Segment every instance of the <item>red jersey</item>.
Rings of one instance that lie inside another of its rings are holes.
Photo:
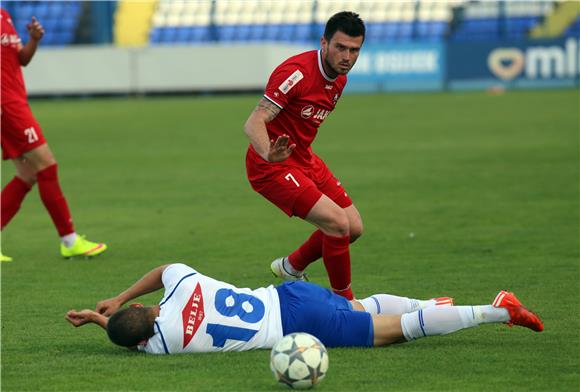
[[[12,19],[9,13],[5,10],[1,8],[0,21],[0,42],[1,50],[0,54],[1,70],[1,103],[4,104],[14,102],[26,102],[26,91],[22,72],[18,54],[22,44],[20,39],[13,25]]]
[[[274,70],[269,79],[265,92],[264,97],[281,109],[278,115],[270,122],[266,126],[269,138],[275,140],[284,133],[290,136],[289,144],[295,143],[296,147],[288,159],[280,163],[289,165],[310,166],[313,154],[310,146],[317,134],[319,127],[332,111],[341,95],[347,81],[346,75],[340,75],[334,79],[329,77],[323,69],[320,50],[313,50],[294,56],[286,60]],[[251,154],[256,158],[261,159],[250,145]]]

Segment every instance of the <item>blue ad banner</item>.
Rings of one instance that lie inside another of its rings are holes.
[[[562,87],[568,87],[578,85],[580,68],[579,47],[580,40],[573,38],[566,39],[529,41],[482,43],[450,43],[447,49],[448,89],[477,89],[495,87],[499,86],[509,88]]]
[[[444,88],[445,58],[444,45],[440,43],[391,43],[382,45],[363,45],[359,58],[355,66],[349,73],[347,87],[348,91],[397,91],[420,90],[440,90]]]

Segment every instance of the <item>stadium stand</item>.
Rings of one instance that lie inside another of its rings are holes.
[[[252,41],[279,41],[298,42],[310,40],[310,30],[313,1],[293,2],[267,2],[239,1],[221,2],[216,2],[215,15],[216,37],[218,41],[227,42]]]
[[[519,39],[526,38],[530,30],[541,22],[552,10],[555,2],[469,2],[464,4],[461,10],[460,22],[450,38],[455,41],[479,41],[483,40],[492,41],[500,39]]]
[[[506,18],[503,19],[505,24],[505,36],[509,39],[519,39],[526,38],[532,28],[540,23],[553,9],[553,4],[545,2],[526,3],[522,2],[507,2],[505,5]]]
[[[210,41],[214,39],[213,29],[211,25],[211,15],[213,11],[213,2],[210,0],[203,0],[192,2],[164,1],[159,2],[152,18],[152,27],[149,38],[152,44],[188,43],[201,43]]]
[[[412,40],[429,41],[442,41],[447,40],[463,42],[476,41],[518,40],[532,37],[579,36],[580,1],[524,1],[424,0],[298,0],[294,1],[254,0],[164,0],[142,1],[118,0],[114,20],[114,43],[120,46],[223,43],[228,44],[260,42],[284,42],[303,43],[316,42],[322,34],[325,23],[330,15],[341,10],[352,10],[359,13],[367,24],[367,43],[407,42]],[[21,36],[26,39],[26,24],[32,15],[37,16],[46,28],[45,45],[65,45],[84,42],[78,39],[79,21],[84,13],[91,13],[90,3],[79,1],[8,1],[2,3],[12,14]]]
[[[20,1],[18,2],[3,2],[1,6],[6,7],[12,16],[13,21],[18,33],[23,40],[27,42],[28,36],[26,24],[30,22],[32,16],[36,16],[41,22],[45,28],[46,33],[43,39],[43,44],[49,46],[64,46],[74,43],[76,31],[78,27],[83,8],[83,1]]]
[[[580,2],[576,1],[566,1],[559,4],[545,19],[542,23],[537,25],[530,33],[530,38],[554,38],[563,35],[571,26],[580,15]]]
[[[261,0],[225,0],[186,2],[179,0],[160,0],[154,16],[150,40],[153,44],[221,42],[225,43],[248,42],[303,42],[316,41],[322,34],[326,20],[334,13],[346,9],[358,12],[367,23],[367,42],[404,42],[413,40],[438,41],[449,39],[456,41],[473,41],[507,39],[514,40],[527,38],[531,30],[545,20],[546,16],[553,12],[558,1],[479,1],[457,0],[384,1],[342,0],[265,1]]]
[[[580,17],[579,15],[576,19],[568,28],[564,33],[565,38],[566,37],[575,37],[580,38]]]
[[[450,27],[453,15],[452,10],[453,4],[437,1],[425,1],[419,6],[416,22],[416,38],[421,40],[434,41],[441,40],[445,38],[449,32],[449,27]]]

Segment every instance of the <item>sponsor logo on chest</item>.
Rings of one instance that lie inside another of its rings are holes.
[[[330,110],[323,109],[321,108],[317,109],[312,105],[307,105],[302,108],[301,113],[301,117],[305,119],[309,119],[311,118],[316,121],[314,122],[320,123],[326,119],[331,112]]]
[[[337,102],[340,97],[340,93],[332,93],[331,91],[327,91],[323,98],[319,95],[317,102],[325,103],[325,108],[317,107],[311,104],[306,105],[301,108],[300,114],[303,119],[310,119],[319,125],[328,117],[332,110],[327,108],[336,106]],[[333,88],[333,85],[325,85],[325,89],[329,90]]]
[[[313,105],[307,105],[306,107],[305,105],[301,111],[301,117],[305,119],[306,119],[310,118],[313,114],[314,113],[314,109]]]
[[[325,120],[327,118],[331,111],[329,110],[322,109],[318,109],[316,113],[313,117],[315,120],[319,120],[321,122]]]
[[[183,333],[183,348],[185,348],[190,342],[196,333],[203,321],[205,317],[203,296],[200,285],[198,282],[191,296],[182,311]]]

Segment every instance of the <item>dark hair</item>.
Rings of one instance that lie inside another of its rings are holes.
[[[151,321],[152,316],[149,308],[140,308],[130,307],[118,311],[109,318],[107,326],[107,333],[111,341],[118,345],[126,347],[132,347],[137,345],[142,341],[149,338],[154,335],[153,323]]]
[[[343,11],[335,14],[330,18],[326,24],[324,35],[325,41],[330,41],[336,31],[340,31],[352,37],[356,37],[363,36],[363,40],[366,32],[364,23],[358,14],[348,11]]]

